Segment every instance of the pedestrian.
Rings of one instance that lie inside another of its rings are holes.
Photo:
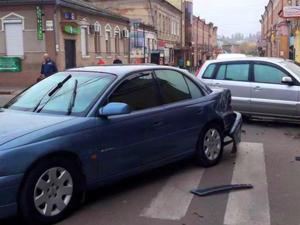
[[[123,64],[123,62],[119,59],[118,55],[113,62],[113,64]]]
[[[100,58],[97,64],[100,65],[105,65],[107,63],[101,58]]]
[[[58,72],[58,70],[56,64],[50,57],[46,52],[44,55],[44,62],[42,63],[41,70],[41,75],[38,79],[37,81],[39,81],[52,75]]]

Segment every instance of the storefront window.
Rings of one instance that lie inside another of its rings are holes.
[[[120,52],[120,30],[118,26],[116,26],[115,29],[114,33],[115,37],[115,53],[119,54]]]
[[[99,22],[97,22],[94,24],[95,34],[95,53],[100,54],[101,52],[101,26]]]
[[[2,18],[0,18],[0,22],[2,20],[3,29],[5,34],[5,43],[6,55],[9,56],[24,56],[24,48],[23,37],[24,21],[24,17],[21,16],[14,13],[11,13],[6,16]]]
[[[106,53],[109,54],[111,53],[111,35],[112,29],[110,25],[108,23],[105,28],[105,32],[106,48]]]
[[[81,48],[82,56],[84,57],[89,55],[88,46],[88,28],[86,27],[81,27]]]

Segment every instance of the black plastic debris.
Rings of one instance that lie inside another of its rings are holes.
[[[225,185],[208,188],[203,189],[199,189],[191,190],[191,193],[202,197],[212,195],[214,194],[225,193],[232,191],[241,190],[252,189],[254,188],[253,185],[249,184],[234,184],[232,185]]]
[[[300,156],[298,156],[296,157],[295,158],[296,161],[300,161]]]

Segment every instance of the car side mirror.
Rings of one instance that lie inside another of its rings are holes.
[[[109,117],[110,116],[121,115],[128,114],[132,111],[131,110],[128,104],[115,102],[112,102],[103,107],[99,109],[99,116]]]
[[[293,85],[294,83],[293,79],[291,77],[285,76],[287,77],[283,77],[282,80],[282,84]]]

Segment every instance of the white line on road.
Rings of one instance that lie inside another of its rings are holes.
[[[234,192],[230,193],[224,219],[224,224],[229,225],[270,225],[270,215],[268,191],[268,187],[266,175],[266,169],[263,145],[256,143],[241,143],[238,152],[232,180],[232,184],[236,184],[249,183],[254,185],[254,189],[238,192]]]
[[[149,207],[145,208],[140,216],[157,219],[175,220],[179,220],[185,216],[191,202],[193,198],[193,195],[189,193],[190,190],[198,186],[203,175],[204,169],[198,168],[189,169],[173,176],[168,180],[166,184],[154,199],[151,203]]]

